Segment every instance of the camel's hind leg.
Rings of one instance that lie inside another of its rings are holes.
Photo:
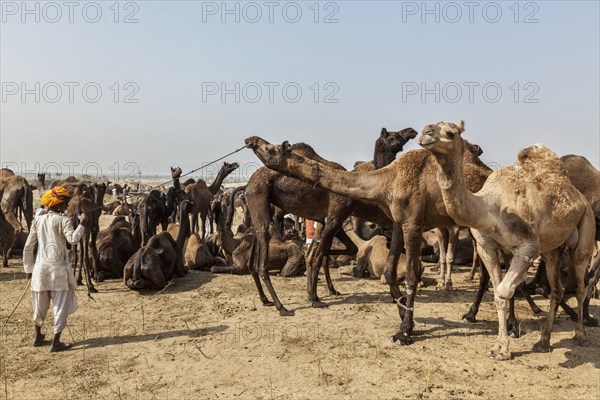
[[[455,252],[458,242],[459,228],[458,226],[454,226],[448,229],[448,247],[446,253],[446,269],[445,284],[444,288],[447,293],[452,292],[452,269],[454,265]]]
[[[548,280],[551,290],[551,296],[550,307],[546,322],[542,329],[540,340],[534,344],[533,351],[538,352],[548,352],[550,349],[550,338],[556,313],[561,299],[562,299],[563,290],[560,278],[560,260],[561,256],[559,248],[542,255],[546,266],[546,271]]]
[[[281,316],[289,316],[294,315],[294,312],[286,309],[280,301],[273,287],[268,270],[268,245],[271,237],[267,231],[256,231],[257,249],[257,257],[259,268],[259,273],[260,277],[264,283],[272,298],[276,308],[279,312]],[[264,296],[263,292],[262,296]]]
[[[490,280],[490,276],[486,268],[482,267],[480,272],[479,285],[476,295],[475,300],[471,306],[468,312],[460,318],[472,323],[477,322],[476,317],[482,300],[485,292],[487,291],[488,284]]]
[[[97,293],[97,291],[94,286],[91,279],[90,274],[90,269],[92,269],[91,261],[89,253],[90,243],[90,237],[88,232],[85,232],[82,241],[82,252],[81,265],[83,266],[85,274],[87,287],[88,288],[88,292]]]

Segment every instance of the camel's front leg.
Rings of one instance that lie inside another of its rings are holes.
[[[272,298],[276,308],[279,312],[281,316],[290,316],[294,315],[294,312],[286,309],[280,301],[272,285],[268,269],[268,246],[270,239],[269,233],[265,231],[257,231],[256,236],[258,243],[260,243],[256,256],[258,257],[259,273],[260,277],[264,283]]]

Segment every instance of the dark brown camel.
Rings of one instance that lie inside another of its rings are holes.
[[[225,178],[240,166],[236,163],[229,164],[225,162],[219,171],[214,181],[208,186],[204,180],[199,180],[193,183],[188,184],[185,188],[186,198],[190,199],[193,203],[192,220],[191,228],[193,232],[199,232],[198,215],[199,213],[202,224],[202,240],[205,240],[207,231],[206,226],[206,219],[210,217],[210,203],[213,197],[219,190]],[[212,231],[212,219],[211,221],[211,233]]]
[[[38,191],[39,189],[41,193],[42,192],[45,190],[45,182],[46,174],[44,173],[38,173],[37,175]]]
[[[285,141],[281,146],[272,145],[257,136],[246,139],[247,144],[265,165],[282,173],[353,199],[374,203],[383,210],[393,220],[393,231],[389,254],[384,272],[385,279],[389,285],[393,300],[397,303],[402,323],[399,332],[392,338],[402,344],[412,344],[411,333],[414,325],[413,320],[414,303],[420,269],[420,254],[423,231],[439,227],[449,227],[456,224],[447,213],[436,178],[438,166],[432,154],[424,150],[416,150],[403,154],[388,166],[372,172],[350,172],[336,169],[292,151],[292,147]],[[402,296],[397,279],[397,265],[402,247],[406,249],[407,263],[407,274],[406,279],[407,297]]]
[[[268,272],[268,244],[270,240],[269,225],[272,218],[271,203],[289,213],[325,224],[320,241],[315,252],[311,265],[307,265],[309,299],[314,307],[323,307],[327,305],[317,297],[317,284],[319,269],[323,266],[328,287],[330,294],[338,294],[331,281],[328,265],[328,257],[334,255],[355,255],[358,249],[341,228],[345,219],[351,214],[382,225],[389,225],[389,219],[376,205],[350,199],[282,174],[262,166],[253,174],[246,186],[245,195],[255,234],[255,245],[256,257],[252,260],[258,263],[251,271],[263,305],[272,305],[265,295],[259,280],[259,273],[266,286],[280,315],[294,315],[291,311],[285,309],[279,300],[272,286]],[[302,157],[314,160],[334,170],[345,171],[342,165],[321,158],[309,145],[299,143],[291,146],[289,150]],[[399,148],[417,135],[413,128],[407,128],[392,136],[399,144],[391,152]],[[344,250],[330,250],[335,235],[347,249]],[[249,139],[245,143],[256,151],[256,142]]]
[[[82,283],[82,270],[84,270],[88,292],[97,292],[91,280],[90,273],[92,269],[94,277],[98,277],[97,267],[98,263],[97,258],[97,250],[95,240],[91,241],[92,231],[92,224],[96,214],[95,205],[90,189],[87,185],[82,183],[74,189],[73,194],[68,204],[67,211],[67,216],[69,217],[74,229],[78,226],[80,222],[79,215],[86,214],[86,223],[81,241],[71,248],[72,254],[71,260],[73,271],[78,271],[77,280],[78,285]],[[81,251],[81,257],[78,259],[78,247]],[[91,251],[93,261],[89,259]]]
[[[142,246],[146,245],[149,239],[156,234],[156,228],[159,223],[162,227],[162,230],[165,231],[168,224],[166,208],[162,193],[158,190],[153,190],[139,203],[138,210],[140,217],[140,226],[142,237]]]
[[[100,232],[97,239],[98,259],[98,283],[109,278],[122,278],[123,274],[123,268],[132,255],[140,248],[140,244],[133,235],[133,228],[131,223],[127,221],[124,216],[117,216],[108,227]]]
[[[180,277],[186,273],[187,269],[183,263],[183,258],[182,249],[189,229],[184,228],[179,230],[177,241],[174,240],[169,233],[165,231],[151,237],[147,244],[136,252],[127,262],[124,268],[124,274],[123,278],[126,286],[131,289],[137,290],[146,288],[151,289],[161,289],[165,287],[175,274]],[[188,212],[187,208],[189,203],[186,201],[182,201],[181,206],[181,211],[185,219]]]
[[[167,192],[166,211],[169,222],[175,222],[177,218],[178,206],[184,193],[181,186],[179,179],[182,173],[180,166],[175,168],[171,167],[171,174],[173,181],[173,186],[169,188]]]

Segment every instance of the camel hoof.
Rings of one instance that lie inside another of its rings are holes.
[[[315,308],[325,308],[329,306],[328,304],[319,300],[312,302],[312,307]]]
[[[263,306],[267,307],[271,307],[275,305],[275,303],[270,301],[266,301],[266,300],[262,302],[263,304]]]
[[[573,338],[579,346],[586,347],[587,347],[591,344],[590,343],[585,333],[583,334],[576,333],[574,337]]]
[[[280,317],[281,316],[294,316],[294,311],[288,310],[283,307],[279,310]]]
[[[401,345],[411,345],[413,342],[412,338],[407,334],[409,333],[400,333],[401,332],[398,333],[392,337],[392,341],[395,343],[399,343]]]
[[[536,315],[540,315],[542,312],[542,310],[538,307],[534,308],[532,308],[532,312]]]
[[[461,320],[466,321],[471,323],[475,323],[479,321],[476,320],[476,316],[471,314],[472,313],[466,313],[468,314],[464,314],[461,318]]]
[[[520,337],[519,326],[518,322],[515,320],[507,320],[507,327],[508,335],[514,338],[518,338]]]
[[[585,318],[584,316],[584,326],[589,327],[597,327],[599,326],[599,322],[598,319],[593,318],[589,317]]]
[[[88,289],[89,292],[92,293],[98,293],[98,291],[95,287],[91,286]]]
[[[445,292],[448,293],[452,293],[453,291],[452,283],[450,282],[448,283],[446,283],[445,288]]]
[[[542,353],[546,353],[550,351],[549,341],[544,341],[540,339],[539,341],[534,344],[532,350],[533,352]]]
[[[335,290],[331,290],[329,291],[330,295],[334,295],[337,296],[341,295],[341,293],[334,289]]]

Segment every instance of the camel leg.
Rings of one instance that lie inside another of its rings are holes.
[[[79,244],[72,244],[71,247],[72,257],[71,262],[72,268],[74,273],[77,272],[77,285],[82,285],[82,271],[80,267],[79,269],[78,254],[78,248]]]
[[[98,293],[94,286],[91,280],[90,273],[91,267],[92,269],[90,255],[89,257],[90,239],[89,232],[85,232],[82,242],[82,256],[81,263],[84,269],[88,291],[94,293]]]
[[[444,228],[435,228],[434,232],[438,241],[439,253],[439,262],[438,260],[439,268],[439,276],[437,285],[435,290],[441,290],[445,285],[446,267],[446,263],[448,243],[449,238],[448,235],[448,230]]]
[[[512,337],[516,338],[520,337],[520,331],[518,322],[516,318],[515,311],[515,295],[509,301],[509,314],[508,318],[506,322],[508,335]]]
[[[269,233],[266,231],[256,231],[257,242],[261,244],[258,247],[258,255],[259,273],[260,277],[264,283],[272,298],[276,308],[279,312],[281,316],[290,316],[294,315],[294,312],[286,309],[280,301],[273,287],[268,270],[268,245],[270,240]]]
[[[574,338],[580,346],[585,346],[589,345],[584,326],[584,314],[589,315],[589,298],[588,301],[587,311],[584,313],[585,302],[587,297],[585,281],[585,277],[587,269],[590,264],[594,243],[595,230],[587,230],[582,226],[585,222],[586,218],[594,218],[590,210],[578,225],[579,240],[576,248],[570,251],[570,255],[573,262],[577,285],[576,293],[577,303],[577,329]]]
[[[358,249],[341,228],[345,216],[335,215],[328,219],[321,235],[321,239],[319,243],[312,261],[310,270],[309,293],[309,300],[315,308],[325,307],[328,306],[317,297],[317,285],[319,270],[322,264],[324,269],[327,283],[330,294],[339,295],[340,293],[336,291],[331,280],[329,269],[328,257],[331,255],[352,254],[356,254]],[[331,250],[331,246],[335,235],[346,246],[346,250]]]
[[[560,280],[560,250],[555,250],[542,255],[546,266],[546,272],[551,291],[550,309],[546,321],[546,323],[542,328],[540,340],[534,344],[533,351],[538,352],[548,352],[550,349],[550,337],[556,313],[561,299],[562,299],[563,289]]]
[[[521,293],[528,303],[531,309],[535,314],[539,314],[541,313],[541,309],[539,308],[526,289],[526,284],[519,285],[519,289]]]
[[[290,254],[286,262],[280,273],[280,276],[285,277],[290,277],[300,275],[304,268],[302,268],[303,262],[303,256],[301,251]]]
[[[207,229],[206,225],[207,219],[207,213],[203,211],[201,211],[200,217],[201,215],[202,231],[202,241],[204,242],[206,238]]]
[[[3,268],[7,268],[8,267],[8,263],[7,248],[1,242],[0,244],[0,248],[2,252],[2,258],[3,256],[2,265]]]
[[[411,336],[414,325],[413,317],[416,292],[419,279],[421,266],[420,261],[420,253],[422,237],[421,232],[421,227],[417,225],[410,225],[408,224],[403,226],[403,230],[407,261],[407,272],[405,281],[407,296],[405,305],[403,301],[397,302],[402,321],[399,332],[395,336],[396,340],[399,340],[401,344],[406,345],[413,343]],[[394,256],[396,265],[398,263],[399,253]]]
[[[7,251],[6,256],[8,258],[12,257],[12,253],[18,239],[20,233],[23,229],[21,225],[17,219],[13,211],[8,209],[3,209],[2,211],[4,214],[6,221],[13,227],[14,233],[13,239]]]
[[[452,269],[454,265],[454,258],[455,250],[458,242],[459,226],[454,226],[448,229],[448,245],[446,253],[446,268],[445,285],[444,289],[449,294],[452,290],[452,278],[451,280],[452,273]]]
[[[482,300],[485,292],[487,291],[488,284],[490,280],[490,276],[486,268],[482,267],[480,275],[479,284],[475,299],[468,312],[461,317],[461,319],[473,323],[477,322],[476,317]]]
[[[397,266],[401,251],[404,245],[404,238],[402,230],[402,224],[394,221],[390,246],[390,247],[383,274],[385,281],[389,286],[393,302],[397,303],[401,324],[405,316],[406,302],[406,298],[402,296],[398,283],[397,274]],[[412,339],[402,331],[402,324],[399,330],[391,339],[395,342],[399,342],[402,344],[412,344]],[[407,268],[410,269],[410,262]]]

